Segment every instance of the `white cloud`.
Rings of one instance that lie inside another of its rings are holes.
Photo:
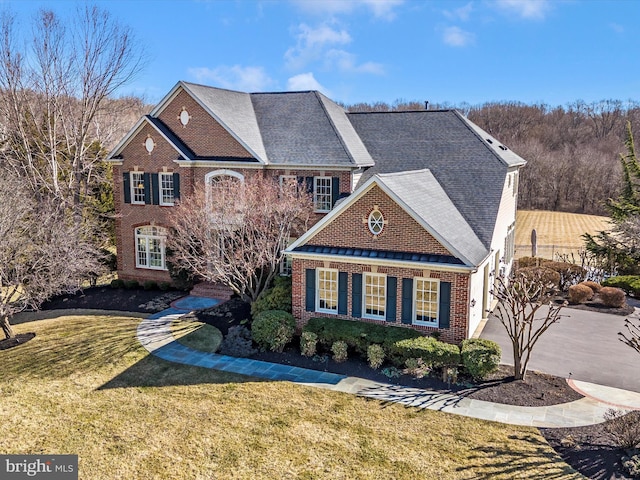
[[[473,6],[473,2],[470,2],[465,5],[456,9],[452,10],[447,10],[443,11],[444,16],[451,20],[455,20],[468,21],[472,12],[474,8]]]
[[[474,43],[475,39],[475,35],[472,33],[463,30],[458,27],[454,26],[445,28],[443,34],[443,39],[444,43],[450,46],[457,47],[464,47]]]
[[[285,58],[289,67],[294,69],[303,68],[305,65],[322,57],[326,48],[333,45],[344,45],[351,42],[351,38],[346,30],[338,30],[334,29],[328,25],[324,24],[316,28],[313,28],[303,23],[298,26],[296,35],[297,41],[296,46],[289,48],[285,54]]]
[[[625,32],[625,28],[621,25],[616,23],[611,22],[613,23],[609,23],[609,27],[615,32],[619,34],[621,34]]]
[[[198,82],[205,83],[213,83],[217,86],[224,88],[250,92],[264,91],[269,89],[275,82],[268,76],[263,67],[258,67],[234,65],[232,66],[219,66],[215,68],[197,67],[188,69],[188,73],[194,77]]]
[[[357,64],[355,55],[346,51],[337,49],[332,49],[327,52],[325,58],[325,67],[329,69],[337,68],[339,71],[350,73],[365,73],[379,75],[384,74],[384,68],[381,64],[373,62],[366,62],[361,64]]]
[[[287,84],[287,90],[291,91],[312,90],[316,90],[320,91],[326,95],[330,97],[329,91],[318,82],[315,78],[312,72],[309,72],[296,75],[288,79]]]
[[[360,9],[366,9],[370,11],[374,17],[392,21],[396,15],[394,9],[398,6],[404,3],[404,0],[292,0],[300,9],[311,14],[332,16],[350,14]]]
[[[547,0],[496,0],[494,4],[498,9],[509,15],[514,15],[526,19],[543,19],[551,8],[551,3]]]

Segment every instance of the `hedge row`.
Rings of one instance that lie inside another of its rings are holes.
[[[615,287],[619,288],[623,290],[628,294],[636,296],[640,296],[640,276],[636,275],[626,275],[622,276],[610,277],[602,282],[602,286],[607,287]]]
[[[463,365],[472,378],[480,379],[497,369],[501,354],[500,347],[493,341],[482,339],[471,339],[463,341],[460,346],[439,341],[433,337],[427,337],[412,329],[331,318],[312,318],[303,329],[303,336],[311,334],[326,350],[330,350],[336,342],[343,342],[361,356],[371,361],[371,346],[381,347],[384,355],[376,355],[386,358],[397,367],[404,366],[408,360],[419,358],[429,367],[439,368]]]

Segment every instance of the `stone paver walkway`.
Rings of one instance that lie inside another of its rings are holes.
[[[579,400],[559,405],[540,407],[524,407],[501,404],[472,399],[463,396],[383,383],[360,378],[242,358],[232,357],[193,350],[178,343],[172,335],[170,326],[173,321],[189,311],[214,306],[218,301],[201,297],[187,296],[173,303],[171,308],[148,317],[141,322],[137,331],[138,340],[151,353],[168,361],[214,369],[273,380],[289,381],[357,395],[385,402],[399,403],[408,406],[435,410],[482,419],[517,425],[552,428],[581,426],[603,422],[603,413],[613,406],[627,410],[640,409],[640,394],[584,382],[570,381],[573,387],[586,397]]]

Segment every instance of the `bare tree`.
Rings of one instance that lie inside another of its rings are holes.
[[[88,272],[100,271],[99,257],[92,243],[88,241],[78,225],[69,218],[67,212],[56,201],[49,199],[36,199],[19,177],[3,171],[0,175],[0,259],[0,327],[6,338],[15,337],[10,322],[12,315],[28,308],[36,308],[45,300],[53,295],[77,290]]]
[[[620,340],[627,345],[632,348],[637,352],[640,353],[640,325],[634,325],[629,319],[625,319],[625,326],[627,330],[626,334],[622,332],[618,333]]]
[[[312,209],[310,197],[296,184],[277,185],[276,180],[256,175],[242,182],[231,177],[225,177],[185,198],[172,213],[171,220],[174,229],[168,243],[172,263],[210,282],[219,282],[228,286],[246,301],[253,302],[270,283],[277,271],[289,238],[304,231]]]
[[[72,20],[62,19],[52,11],[42,10],[33,22],[32,39],[22,39],[14,17],[5,12],[0,19],[0,115],[4,122],[1,134],[3,142],[1,158],[27,181],[35,193],[54,197],[66,205],[79,209],[95,184],[104,180],[100,175],[104,170],[101,164],[105,152],[101,147],[102,140],[98,135],[104,133],[99,123],[110,96],[134,77],[141,69],[143,56],[134,42],[131,31],[113,19],[108,12],[97,7],[84,6],[79,8]]]
[[[515,272],[511,277],[508,282],[504,279],[499,279],[497,288],[493,293],[499,301],[496,312],[498,318],[506,330],[512,345],[514,361],[514,379],[519,380],[525,380],[528,365],[533,349],[542,335],[555,323],[561,318],[560,312],[564,305],[551,302],[557,287],[545,277],[543,269],[525,272]]]

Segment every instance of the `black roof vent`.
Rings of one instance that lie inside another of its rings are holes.
[[[499,145],[499,148],[504,151],[508,150],[508,148],[507,147],[503,145]]]
[[[493,142],[490,138],[487,138],[486,141],[490,144],[494,143]]]

